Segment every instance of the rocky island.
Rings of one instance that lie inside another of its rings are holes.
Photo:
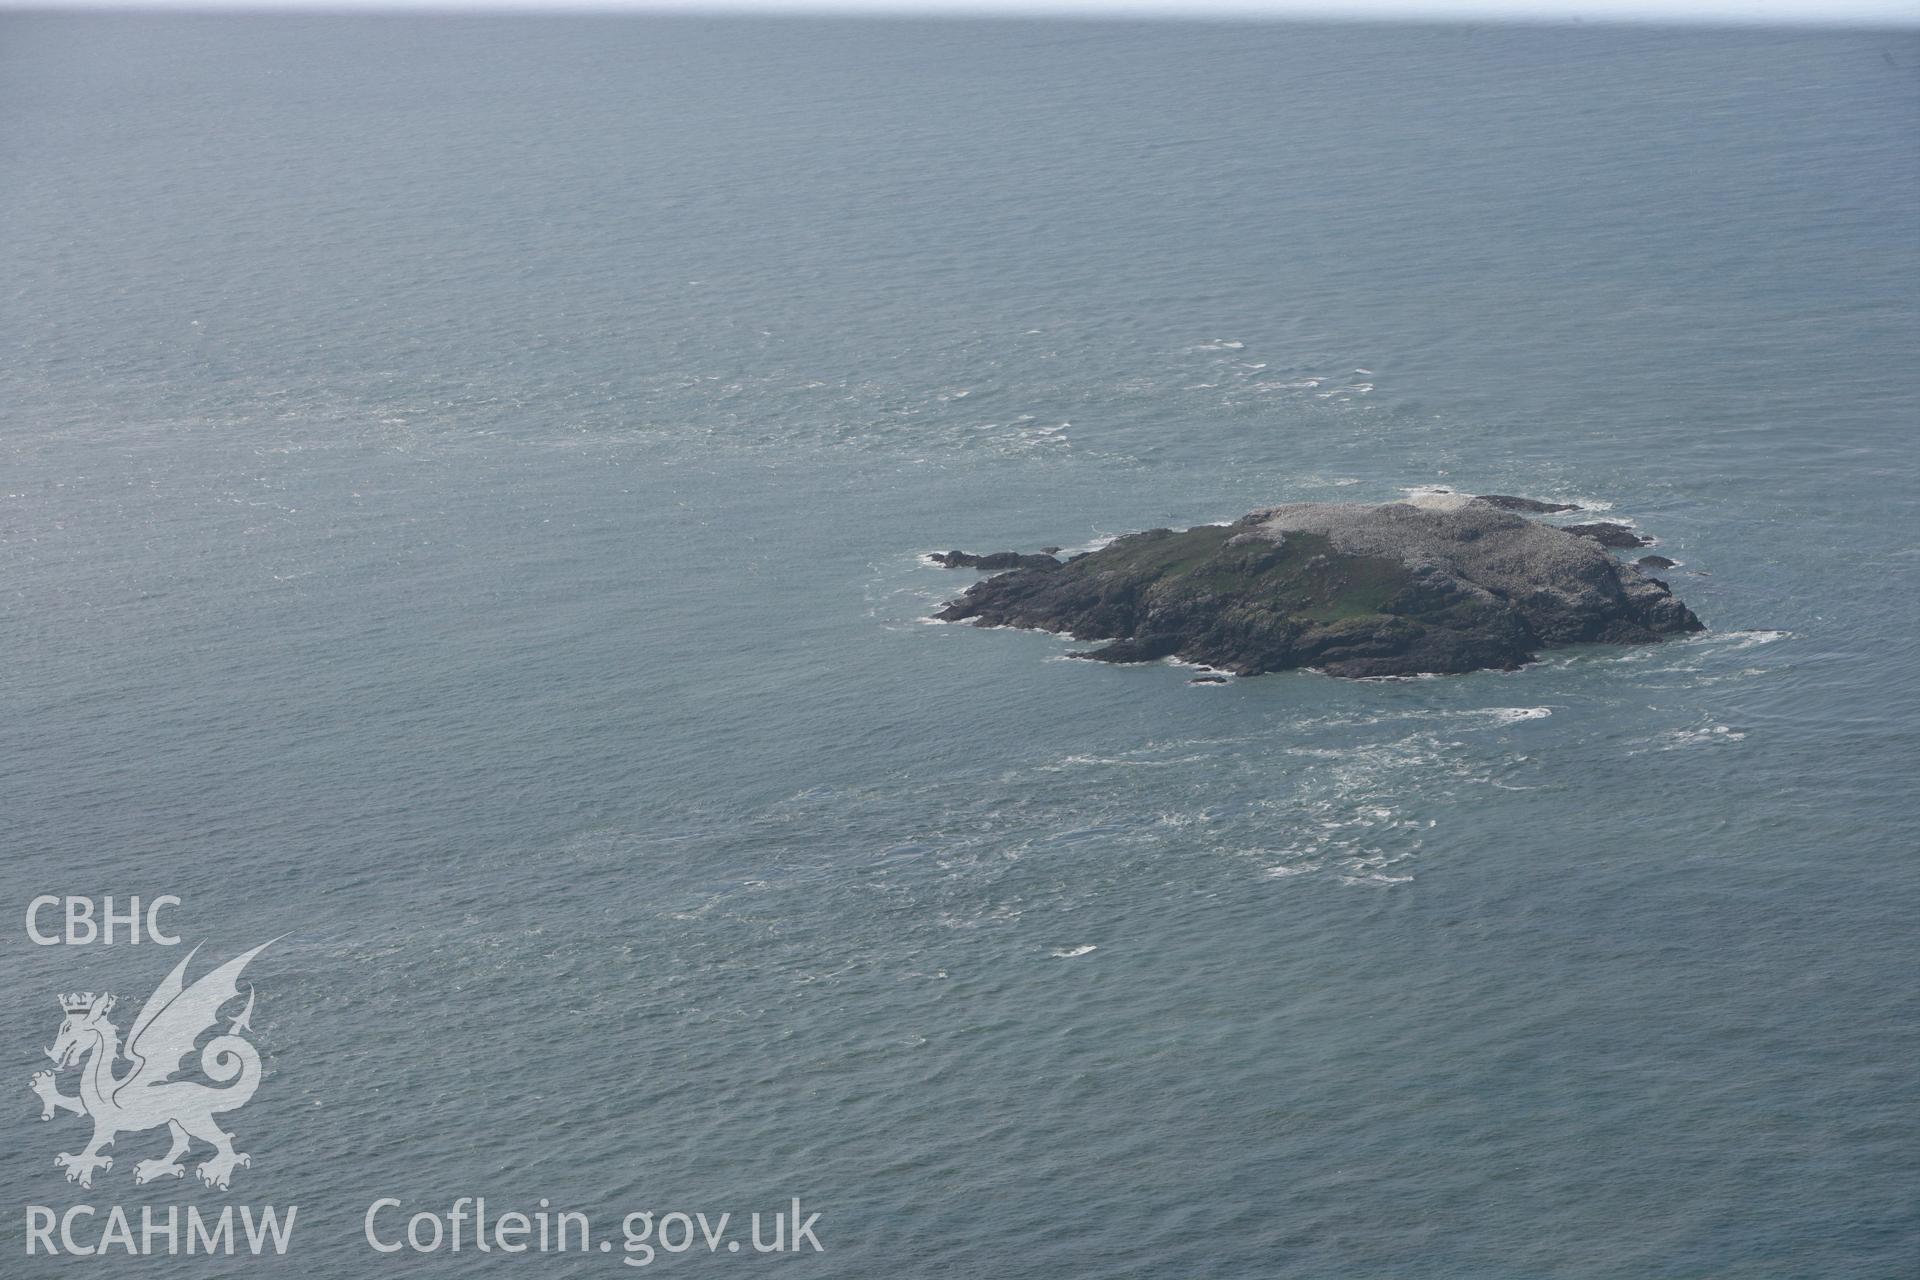
[[[1525,499],[1446,494],[1381,505],[1301,503],[1256,510],[1230,525],[1147,530],[1064,560],[1045,554],[996,553],[983,558],[952,551],[934,559],[949,566],[1008,569],[981,581],[935,614],[942,620],[1046,630],[1105,645],[1074,655],[1109,662],[1143,662],[1173,657],[1245,676],[1302,667],[1354,678],[1515,669],[1548,647],[1588,642],[1635,645],[1705,628],[1664,582],[1609,554],[1609,547],[1648,544],[1622,524],[1558,527],[1515,512],[1562,509]]]

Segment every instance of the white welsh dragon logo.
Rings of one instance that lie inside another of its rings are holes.
[[[108,1018],[116,998],[103,992],[61,996],[65,1017],[53,1046],[45,1051],[60,1071],[80,1067],[79,1095],[73,1098],[59,1092],[54,1071],[39,1071],[30,1084],[41,1100],[43,1121],[65,1110],[93,1119],[93,1139],[80,1154],[61,1153],[54,1159],[69,1181],[91,1188],[95,1169],[111,1170],[113,1159],[101,1153],[121,1134],[167,1126],[172,1146],[162,1158],[139,1160],[134,1167],[135,1184],[185,1175],[182,1159],[195,1138],[215,1149],[196,1166],[197,1178],[216,1189],[227,1190],[235,1167],[251,1164],[214,1117],[240,1108],[252,1098],[261,1078],[261,1057],[246,1038],[255,1002],[250,990],[244,1012],[204,1046],[198,1061],[203,1074],[222,1088],[175,1077],[202,1034],[216,1025],[220,1009],[239,995],[237,982],[245,966],[271,942],[249,950],[186,986],[183,975],[198,946],[168,974],[136,1016],[123,1053],[131,1068],[116,1076],[114,1067],[123,1054],[118,1028]]]

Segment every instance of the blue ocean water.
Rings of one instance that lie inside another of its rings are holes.
[[[299,1205],[293,1249],[222,1274],[623,1274],[622,1255],[375,1255],[360,1236],[369,1202],[580,1208],[603,1236],[624,1211],[819,1209],[823,1250],[769,1264],[820,1277],[1895,1277],[1920,1259],[1916,809],[1920,42],[1912,33],[636,19],[149,17],[0,17],[0,779],[11,1105],[0,1110],[6,1275],[66,1275],[70,1260],[24,1255],[24,1206]],[[926,623],[967,582],[921,553],[1065,545],[1297,499],[1386,500],[1423,485],[1577,500],[1652,533],[1709,634],[1658,648],[1561,651],[1522,672],[1375,684],[1295,674],[1195,687],[1178,668],[1075,664],[1052,637]],[[114,989],[131,1009],[179,956],[160,947],[35,947],[18,922],[34,894],[180,895],[172,921],[211,961],[285,934],[251,969],[267,1080],[231,1125],[253,1157],[230,1191],[130,1179],[163,1138],[127,1135],[92,1191],[65,1184],[51,1157],[82,1139],[76,1117],[43,1124],[27,1087],[70,989]],[[655,1265],[722,1275],[755,1263],[696,1250]],[[204,1260],[154,1257],[144,1275],[200,1276]]]

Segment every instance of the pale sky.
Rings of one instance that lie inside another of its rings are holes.
[[[125,9],[364,10],[670,12],[1043,15],[1142,17],[1415,19],[1702,23],[1920,26],[1920,0],[1370,0],[0,0],[0,9],[99,8]]]

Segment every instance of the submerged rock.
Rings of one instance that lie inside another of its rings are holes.
[[[1662,584],[1608,555],[1596,539],[1499,510],[1489,503],[1471,502],[1445,509],[1406,504],[1294,504],[1256,511],[1230,526],[1148,530],[1065,562],[1016,568],[978,583],[935,615],[944,620],[1043,629],[1106,645],[1078,655],[1111,663],[1178,657],[1243,676],[1309,666],[1338,676],[1365,677],[1515,668],[1549,646],[1586,642],[1641,643],[1704,629],[1698,618]]]

